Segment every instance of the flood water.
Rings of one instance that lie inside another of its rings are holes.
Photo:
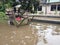
[[[27,25],[23,25],[18,28],[17,27],[6,24],[4,24],[0,23],[0,45],[60,45],[60,25],[58,24],[42,23],[36,23],[38,22],[34,23],[36,22],[31,22],[31,24]]]
[[[38,41],[37,41],[36,45],[60,45],[60,25],[55,24],[43,23],[32,23],[31,25],[34,30],[37,29],[37,32],[36,33],[38,37]]]

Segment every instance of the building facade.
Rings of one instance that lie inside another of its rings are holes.
[[[40,5],[37,10],[39,10],[37,12],[38,14],[49,15],[60,15],[60,2],[57,2],[53,3],[41,4]]]
[[[40,4],[37,10],[37,14],[42,15],[55,15],[53,16],[58,15],[60,15],[60,2],[51,2],[50,0],[48,1],[48,0],[43,3],[40,3]]]

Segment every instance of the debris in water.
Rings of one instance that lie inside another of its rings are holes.
[[[36,26],[36,29],[40,29],[42,27],[40,26]]]
[[[25,36],[25,38],[29,39],[31,37],[29,36]]]
[[[14,38],[12,35],[10,38]]]
[[[39,24],[36,25],[40,26],[40,22]]]
[[[15,30],[14,32],[13,30],[13,34],[16,34]]]

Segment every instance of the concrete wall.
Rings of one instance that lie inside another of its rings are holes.
[[[57,3],[53,2],[55,3],[44,4],[40,4],[41,7],[42,5],[42,11],[36,11],[38,12],[33,14],[32,12],[32,14],[30,13],[27,15],[37,15],[48,16],[60,16],[60,11],[51,11],[51,5],[56,5],[60,4],[60,2],[58,3]]]
[[[45,13],[45,6],[42,6],[42,11],[37,11],[37,14],[41,14],[44,15]]]
[[[60,15],[60,11],[51,11],[51,5],[53,5],[55,4],[51,4],[49,5],[42,5],[42,11],[37,11],[37,14],[44,15],[48,15],[51,16],[49,15],[54,16],[59,16]],[[57,3],[57,5],[58,5],[58,4]],[[42,14],[42,12],[43,12],[43,13]]]
[[[47,8],[47,14],[50,15],[59,15],[60,11],[51,11],[51,5],[48,5]]]

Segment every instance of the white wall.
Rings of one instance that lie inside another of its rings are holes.
[[[51,5],[52,5],[54,4],[51,4],[47,5],[39,5],[42,6],[42,11],[37,11],[37,13],[33,14],[30,15],[45,15],[48,16],[46,15],[51,16],[59,16],[60,15],[60,11],[55,12],[57,11],[51,11]],[[60,4],[60,3],[59,2],[59,4]]]
[[[51,5],[47,6],[47,14],[50,15],[59,15],[60,11],[51,11]]]
[[[47,5],[45,6],[46,5],[42,6],[42,11],[37,11],[38,14],[44,15],[60,15],[59,12],[60,14],[60,11],[51,11],[51,5]],[[45,13],[46,10],[46,14]],[[41,13],[42,12],[44,13]]]
[[[42,6],[42,11],[37,11],[37,14],[43,14],[44,16],[45,12],[45,6]]]

